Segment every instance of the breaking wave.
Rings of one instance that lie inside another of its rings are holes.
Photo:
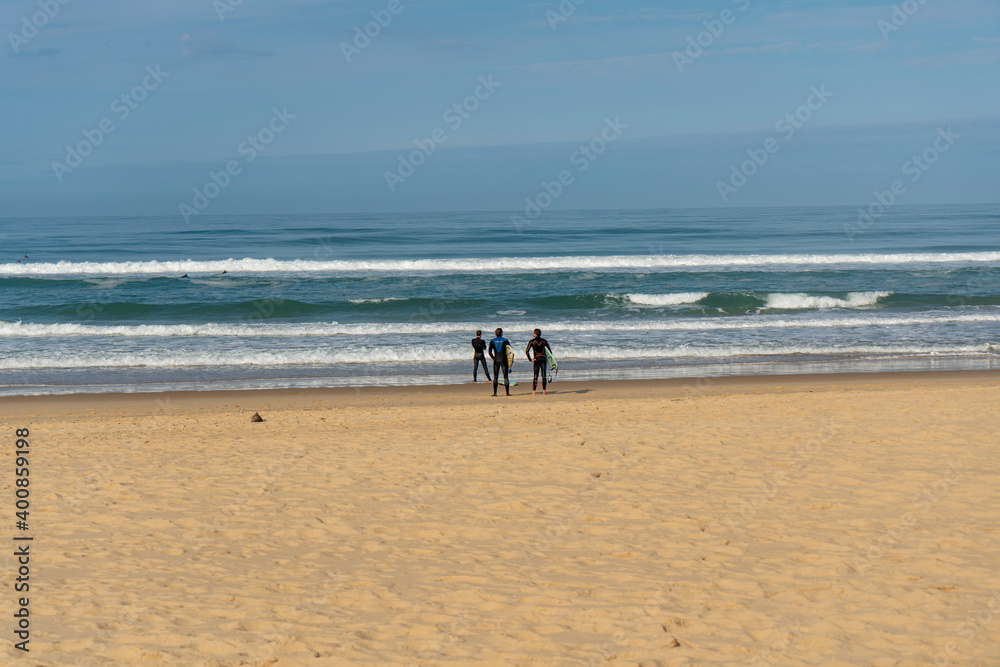
[[[478,272],[495,271],[518,272],[543,270],[664,269],[702,267],[784,267],[846,265],[872,265],[971,264],[1000,261],[1000,252],[940,253],[728,255],[627,255],[605,256],[527,257],[380,260],[339,260],[333,261],[258,259],[254,258],[209,260],[102,262],[10,263],[0,264],[0,274],[13,276],[86,274],[91,275],[148,274],[164,275],[197,274],[219,274],[223,271],[246,274],[287,273],[341,273],[364,272],[400,273],[423,272]]]
[[[318,323],[200,324],[154,325],[96,325],[71,323],[41,324],[14,322],[0,322],[0,337],[112,336],[117,337],[173,337],[177,336],[222,337],[262,337],[355,336],[405,334],[451,334],[483,329],[483,323],[475,322]],[[837,328],[852,327],[933,325],[949,323],[1000,323],[1000,313],[957,314],[902,316],[784,318],[766,315],[699,319],[572,322],[562,321],[540,323],[523,321],[503,324],[509,332],[529,332],[537,326],[545,332],[656,331],[700,331],[781,328]]]

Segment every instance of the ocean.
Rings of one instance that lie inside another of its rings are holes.
[[[642,210],[546,212],[526,226],[512,224],[510,213],[455,213],[215,216],[111,218],[0,218],[0,395],[463,383],[471,381],[472,337],[479,328],[488,340],[499,325],[520,354],[511,379],[528,381],[531,367],[521,353],[535,327],[541,328],[560,364],[558,380],[697,377],[766,374],[999,368],[1000,360],[1000,205],[896,206],[861,217],[856,207]]]

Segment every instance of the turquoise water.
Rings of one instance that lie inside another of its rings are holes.
[[[1000,205],[896,208],[859,227],[857,208],[813,208],[550,212],[519,232],[504,213],[200,217],[189,225],[179,218],[0,219],[0,394],[468,382],[472,333],[502,326],[516,347],[524,347],[534,327],[540,327],[561,361],[560,379],[997,367],[1000,360]],[[522,362],[513,377],[529,372]]]

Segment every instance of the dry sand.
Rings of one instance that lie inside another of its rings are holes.
[[[465,665],[1000,665],[1000,573],[999,374],[986,372],[739,379],[677,382],[558,383],[550,396],[491,398],[486,386],[168,394],[0,399],[0,421],[12,456],[15,428],[30,428],[32,509],[31,653],[13,650],[13,557],[3,560],[3,663],[30,665]],[[13,534],[13,471],[8,464],[2,480]],[[267,421],[250,423],[257,410]]]

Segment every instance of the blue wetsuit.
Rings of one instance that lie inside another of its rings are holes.
[[[509,395],[509,363],[506,348],[510,346],[510,342],[505,338],[498,336],[490,341],[489,350],[489,354],[494,363],[493,388],[493,395],[495,396],[497,392],[500,371],[502,370],[504,378],[504,383],[507,395]]]

